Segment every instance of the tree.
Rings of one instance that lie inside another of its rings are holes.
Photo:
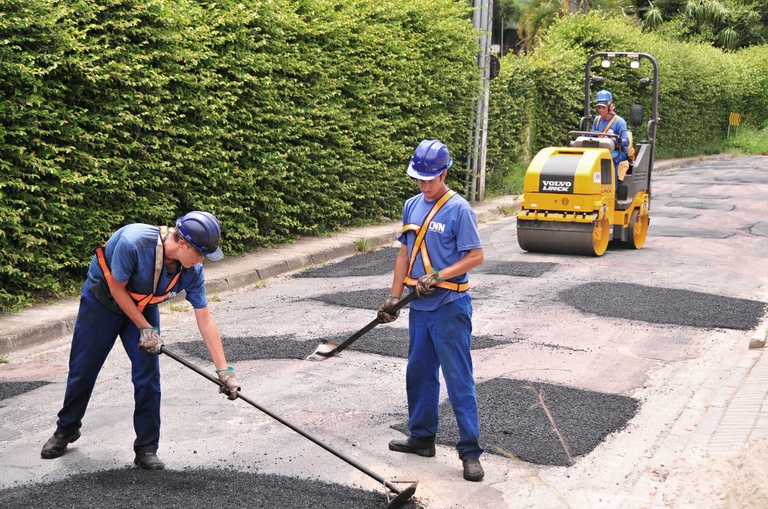
[[[720,48],[728,50],[764,43],[768,38],[768,9],[763,2],[747,0],[635,0],[635,5],[641,14],[643,26],[648,29],[672,35],[681,40],[708,43]]]
[[[533,0],[525,6],[518,28],[519,35],[523,42],[523,50],[528,51],[533,49],[539,36],[556,18],[567,15],[586,14],[591,8],[621,15],[630,15],[635,10],[630,0]]]

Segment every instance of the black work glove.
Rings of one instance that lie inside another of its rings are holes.
[[[377,314],[377,318],[380,323],[389,323],[395,320],[399,317],[400,311],[399,309],[393,314],[388,311],[397,304],[401,298],[390,295],[389,297],[382,305],[379,309]]]
[[[155,327],[150,327],[148,328],[140,328],[139,348],[153,354],[161,354],[161,348],[164,344],[159,332],[159,328]]]
[[[233,400],[237,399],[237,394],[240,389],[234,375],[234,367],[230,367],[223,370],[216,370],[219,379],[224,385],[224,387],[220,386],[219,392],[227,395],[228,399]]]

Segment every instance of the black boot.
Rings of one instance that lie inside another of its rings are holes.
[[[435,457],[435,446],[433,445],[426,447],[417,447],[411,443],[408,439],[395,439],[389,442],[389,449],[393,451],[405,453],[410,453],[425,457]]]
[[[72,435],[68,436],[55,432],[53,435],[44,445],[41,452],[41,457],[44,459],[51,459],[59,457],[65,454],[68,444],[76,441],[81,435],[79,431],[77,431]]]
[[[476,482],[482,481],[484,477],[484,471],[480,463],[479,459],[464,459],[463,462],[463,476],[465,480]]]
[[[165,466],[163,462],[160,460],[155,452],[147,451],[137,452],[134,460],[134,464],[139,466],[142,470],[163,470]]]

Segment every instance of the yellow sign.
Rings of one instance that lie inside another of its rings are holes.
[[[734,126],[739,126],[740,124],[740,114],[736,113],[730,113],[729,118],[729,125]]]

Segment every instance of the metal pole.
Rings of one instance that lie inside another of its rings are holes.
[[[501,17],[500,36],[500,44],[499,57],[500,57],[504,55],[504,26],[505,22],[504,21],[504,17]]]
[[[488,123],[488,118],[490,87],[490,54],[493,11],[493,0],[488,0],[485,8],[483,30],[485,34],[483,54],[482,89],[481,100],[482,98],[480,125],[480,139],[478,151],[478,174],[475,197],[473,198],[477,201],[484,201],[485,193],[486,161],[487,149]]]
[[[472,127],[470,142],[470,154],[468,158],[468,177],[467,200],[472,201],[483,200],[485,191],[485,169],[488,120],[487,116],[490,75],[490,37],[492,14],[492,0],[474,0],[473,24],[482,33],[479,42],[480,50],[477,55],[477,62],[481,70],[481,79],[476,102],[476,113],[474,123]]]

